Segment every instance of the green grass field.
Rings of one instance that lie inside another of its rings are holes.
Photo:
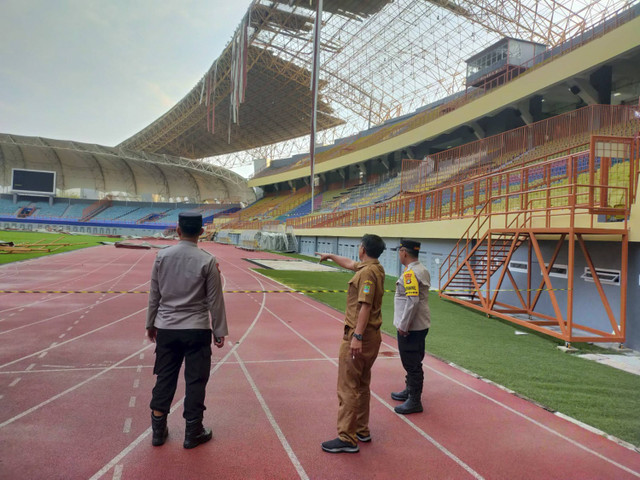
[[[431,292],[429,297],[432,325],[427,340],[427,352],[445,361],[454,363],[503,386],[552,410],[563,413],[632,444],[640,447],[640,376],[580,358],[574,354],[564,353],[557,348],[561,341],[517,326],[508,322],[488,317],[478,312],[438,298],[437,293]],[[260,273],[296,289],[344,289],[353,273],[337,272],[306,272],[259,269]],[[340,311],[344,311],[346,300],[345,293],[317,293],[310,296]],[[393,335],[393,293],[386,293],[383,300],[383,330]],[[579,352],[605,351],[596,346],[584,344],[575,344]],[[395,277],[387,277],[385,284],[387,290],[395,290]],[[516,336],[516,331],[528,333]]]
[[[77,235],[64,235],[57,233],[24,232],[12,231],[4,231],[0,230],[0,240],[5,241],[11,241],[17,244],[32,244],[36,243],[45,244],[54,242],[59,244],[62,243],[71,243],[72,245],[62,247],[53,253],[60,253],[98,245],[100,241],[108,241],[113,242],[117,239],[105,237]],[[47,252],[33,252],[31,253],[14,253],[10,254],[4,253],[0,253],[0,264],[4,264],[24,260],[35,258],[52,254]],[[46,247],[50,249],[56,247]]]

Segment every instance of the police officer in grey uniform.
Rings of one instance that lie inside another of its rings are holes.
[[[402,364],[406,372],[405,383],[405,389],[400,392],[391,392],[391,399],[405,402],[395,407],[395,412],[401,414],[417,413],[423,411],[421,396],[423,388],[424,375],[422,364],[425,353],[425,340],[430,327],[430,313],[428,303],[428,294],[431,283],[430,275],[427,269],[419,262],[418,257],[421,243],[411,240],[401,240],[398,250],[399,258],[405,270],[396,283],[396,290],[394,298],[394,325],[397,330],[398,347]]]
[[[184,448],[193,448],[212,439],[212,431],[203,427],[205,392],[211,368],[211,354],[212,332],[217,347],[221,348],[228,333],[220,272],[216,258],[209,253],[198,248],[198,238],[203,232],[202,215],[197,212],[184,212],[179,214],[177,232],[180,239],[178,244],[159,251],[153,265],[146,325],[148,339],[156,343],[154,373],[157,377],[150,404],[153,434],[152,445],[157,446],[164,444],[168,435],[167,418],[175,393],[181,365],[184,359],[186,389],[183,415],[186,421]]]

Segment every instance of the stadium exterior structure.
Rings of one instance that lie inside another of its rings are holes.
[[[628,7],[619,12],[603,12],[604,21],[587,31],[578,25],[578,34],[565,43],[548,41],[553,46],[528,65],[521,64],[481,83],[475,83],[463,94],[387,124],[329,148],[318,157],[318,182],[325,187],[340,180],[358,179],[368,182],[382,171],[402,176],[404,160],[427,158],[441,151],[528,124],[587,105],[638,101],[640,26],[637,6],[624,2]],[[116,150],[129,150],[130,157],[147,156],[133,151],[174,154],[194,159],[206,155],[229,152],[292,137],[291,132],[307,131],[309,96],[307,89],[309,70],[298,54],[307,50],[312,15],[299,13],[309,6],[308,2],[254,2],[231,44],[187,97],[158,121],[124,142]],[[602,201],[608,194],[588,195],[590,217],[621,218],[622,223],[609,228],[608,234],[593,230],[584,238],[569,224],[571,237],[567,244],[586,243],[591,253],[582,262],[576,259],[572,247],[560,250],[565,240],[558,242],[535,237],[536,232],[530,228],[525,241],[516,235],[509,254],[523,255],[515,245],[528,243],[535,252],[546,292],[567,291],[563,298],[550,296],[536,303],[548,315],[570,303],[570,316],[585,318],[585,328],[605,333],[601,326],[589,323],[601,310],[621,312],[612,322],[611,340],[640,348],[640,323],[633,313],[640,310],[640,295],[626,295],[628,287],[638,289],[633,279],[638,277],[640,253],[632,225],[640,218],[635,212],[637,202],[621,206],[595,205],[594,201]],[[304,227],[294,219],[287,222],[300,238],[300,252],[309,253],[320,250],[355,256],[359,237],[366,232],[380,233],[392,248],[402,236],[423,240],[422,260],[431,270],[433,279],[440,279],[439,266],[450,261],[452,252],[467,229],[488,215],[475,205],[471,217],[462,214],[449,220],[427,221],[422,217],[396,214],[379,219],[364,216],[353,222],[353,212],[360,213],[360,208],[339,213],[324,224]],[[277,171],[267,170],[253,178],[249,186],[260,186],[270,193],[295,189],[304,193],[310,166],[301,159]],[[410,1],[417,8],[444,8],[457,19],[466,19],[507,36],[511,16],[498,14],[488,2],[491,15],[505,19],[505,25],[484,24],[483,8],[475,12],[475,2],[468,2],[469,10],[449,3]],[[335,28],[333,38],[356,38],[361,18],[376,18],[380,9],[402,2],[371,2],[371,11],[344,14],[343,6],[356,7],[364,2],[326,2],[337,7],[333,19],[356,16],[355,29]],[[257,83],[266,85],[270,91],[295,92],[278,112],[266,104],[269,119],[287,119],[286,128],[279,121],[263,122],[259,114],[265,107],[265,95],[250,89]],[[582,284],[572,283],[585,265],[590,270],[591,280],[598,288],[600,304],[590,295],[586,301],[574,306],[573,297],[587,291],[589,276],[585,270]],[[276,56],[275,51],[290,53],[270,37],[274,31],[284,31],[280,37],[288,46],[294,37],[304,40],[288,61]],[[321,101],[320,129],[340,124],[341,120],[328,103]],[[106,182],[107,175],[89,162],[88,170],[93,169],[92,184],[100,191],[113,190]],[[553,284],[564,277],[549,278],[554,262],[566,260],[567,286]],[[389,274],[400,273],[396,255],[388,251],[381,258]],[[582,26],[590,22],[566,8],[562,2],[550,2],[556,12],[563,11],[571,21],[579,18]],[[620,273],[608,284],[602,285],[593,264],[598,268]],[[344,76],[346,62],[338,61],[340,75],[334,75],[338,89],[354,82]],[[165,181],[163,193],[174,195],[179,191],[188,198],[195,192],[194,183],[188,189],[172,188]],[[532,43],[541,37],[529,36],[543,18],[536,14],[531,22],[524,22],[518,16],[513,23],[519,26],[529,23],[534,26],[527,35]],[[404,202],[407,206],[413,201],[414,212],[425,212],[425,202],[417,210],[415,200],[427,198],[421,192],[404,192],[400,195],[419,194]],[[595,185],[593,177],[594,162],[590,162],[590,191],[609,192],[610,185]],[[471,302],[479,297],[487,304],[479,289],[486,283],[476,278],[475,293],[459,300]],[[510,265],[490,273],[503,279],[517,274]],[[550,37],[564,40],[571,29],[558,31],[551,22],[549,26]],[[131,172],[126,181],[137,194],[149,192],[131,179],[139,178]],[[537,280],[529,253],[526,268],[529,285]],[[238,116],[243,99],[245,110],[251,111],[241,127],[233,118]],[[490,254],[480,255],[474,250],[480,261],[492,269],[494,258]],[[474,43],[474,30],[460,27],[456,31],[469,32],[464,48]],[[252,137],[246,127],[256,121],[264,129]],[[388,49],[398,43],[395,30],[388,28],[393,34],[385,39]],[[225,233],[231,241],[238,240],[242,225]],[[359,106],[377,105],[379,99],[366,95]],[[380,206],[399,212],[395,199]],[[357,68],[372,62],[368,56],[361,55]],[[342,52],[341,43],[324,42],[326,46]],[[567,323],[560,324],[560,338],[567,337]],[[632,145],[626,162],[632,166],[635,152]],[[567,160],[564,169],[573,175],[573,160]],[[53,155],[47,155],[47,165],[61,161]],[[191,168],[186,159],[181,159],[176,165]],[[548,266],[542,267],[545,261],[542,255],[552,255]],[[589,2],[589,10],[607,2]],[[350,224],[344,226],[339,218],[350,218]],[[512,256],[512,260],[523,265],[522,257]],[[95,149],[86,157],[95,161]],[[440,15],[420,17],[440,20]],[[6,149],[15,155],[16,149],[11,145]],[[485,197],[485,205],[491,205],[489,197]],[[506,295],[518,296],[514,289]],[[631,313],[625,326],[626,311]],[[557,187],[546,185],[547,192]],[[311,219],[300,217],[302,224]],[[623,197],[632,193],[630,186]],[[568,198],[577,199],[574,191]],[[455,53],[451,61],[460,60]],[[380,120],[391,118],[385,113]],[[272,223],[282,222],[275,216]],[[298,35],[290,35],[292,27]]]
[[[233,211],[255,200],[255,193],[247,185],[246,179],[225,168],[185,158],[68,141],[0,134],[0,194],[0,228],[26,230],[47,229],[82,233],[144,236],[157,235],[174,228],[179,210],[200,209],[209,223],[219,213]],[[14,169],[56,172],[56,194],[47,203],[42,197],[25,194],[12,194],[12,173]]]
[[[320,190],[341,181],[344,186],[372,182],[375,177],[403,175],[407,159],[420,159],[427,164],[431,156],[456,146],[528,125],[560,113],[567,113],[589,105],[624,103],[630,106],[621,133],[608,132],[621,139],[593,137],[600,132],[595,128],[590,139],[577,145],[577,152],[586,152],[591,177],[588,191],[608,192],[578,200],[578,157],[571,157],[572,149],[565,150],[563,171],[569,171],[569,181],[558,186],[548,184],[542,189],[550,199],[555,188],[569,188],[570,194],[563,193],[569,203],[542,208],[545,217],[560,221],[553,227],[544,223],[518,230],[515,235],[526,229],[526,238],[512,236],[507,244],[508,262],[493,270],[491,254],[474,250],[465,262],[470,265],[474,254],[488,269],[494,290],[488,291],[490,282],[475,275],[473,294],[459,297],[460,303],[481,305],[481,311],[501,316],[493,302],[499,289],[503,305],[523,305],[508,315],[522,324],[560,338],[582,341],[598,331],[597,339],[640,349],[640,213],[637,199],[638,149],[638,97],[640,90],[640,22],[637,5],[623,22],[608,25],[587,41],[579,41],[526,71],[492,84],[478,95],[438,106],[435,112],[420,112],[410,119],[336,145],[323,156],[319,155],[315,171]],[[490,218],[485,207],[497,202],[508,203],[509,189],[496,198],[484,197],[487,201],[473,209],[432,217],[415,212],[433,211],[434,203],[427,203],[429,192],[401,191],[397,198],[350,210],[291,218],[285,223],[297,236],[301,253],[312,255],[315,251],[332,252],[356,258],[360,235],[373,232],[382,236],[390,247],[398,246],[400,238],[414,238],[423,242],[420,258],[430,271],[437,289],[452,279],[441,275],[441,265],[448,264],[461,241],[466,253],[487,240],[468,236],[469,229]],[[283,191],[303,190],[308,184],[309,167],[303,158],[272,170],[268,168],[249,181],[251,186],[260,186],[270,195],[282,195]],[[286,219],[286,214],[265,220],[217,224],[227,240],[237,243],[242,228],[275,228]],[[622,157],[628,159],[627,187],[606,185],[596,169],[609,173],[614,163]],[[440,197],[437,208],[453,209],[455,192],[462,194],[466,184],[461,179],[448,185],[448,204]],[[388,249],[380,259],[389,274],[398,275],[401,269],[395,253]],[[621,203],[610,205],[605,200],[614,188],[624,188]],[[589,219],[584,224],[576,221],[576,209],[583,200]],[[570,332],[573,320],[587,334],[573,336]],[[489,235],[489,249],[497,237],[506,235],[504,228]],[[519,200],[534,191],[518,188]],[[551,166],[553,155],[536,159]],[[471,171],[460,170],[458,174],[473,177]],[[571,120],[564,134],[570,139]],[[501,283],[510,277],[512,286]],[[500,138],[508,143],[508,132]],[[526,171],[519,170],[521,180]]]
[[[255,195],[246,185],[246,180],[239,175],[221,167],[189,159],[70,141],[0,134],[0,186],[6,194],[10,190],[12,168],[20,168],[55,171],[57,175],[57,194],[63,197],[71,191],[80,190],[91,192],[88,198],[101,199],[107,194],[120,199],[173,202],[179,200],[200,203],[211,200],[220,203],[248,203],[255,200]]]

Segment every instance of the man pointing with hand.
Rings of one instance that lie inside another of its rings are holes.
[[[366,234],[362,238],[359,248],[359,261],[332,254],[315,253],[321,257],[320,261],[332,260],[340,266],[356,272],[348,285],[347,301],[343,337],[339,353],[337,392],[339,401],[337,425],[338,437],[322,443],[322,450],[331,453],[355,453],[359,451],[358,442],[371,442],[369,425],[370,391],[371,369],[377,357],[381,342],[380,328],[382,323],[381,309],[385,274],[384,270],[378,259],[386,247],[384,242],[378,235]]]

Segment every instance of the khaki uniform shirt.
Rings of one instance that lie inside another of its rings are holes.
[[[158,251],[152,270],[146,328],[154,327],[162,329],[212,329],[215,336],[222,337],[228,335],[226,314],[219,268],[214,256],[200,248],[193,242],[182,240],[177,245]]]
[[[406,332],[411,331],[422,330],[430,328],[430,312],[428,304],[428,293],[430,286],[430,275],[428,271],[418,260],[408,265],[403,273],[398,279],[396,283],[396,291],[394,297],[394,326],[398,329]]]
[[[349,282],[347,297],[347,305],[345,315],[345,324],[351,328],[355,328],[357,323],[358,314],[360,310],[360,302],[370,304],[372,308],[367,328],[379,329],[382,323],[381,309],[385,274],[384,269],[377,259],[356,263],[356,273]]]

